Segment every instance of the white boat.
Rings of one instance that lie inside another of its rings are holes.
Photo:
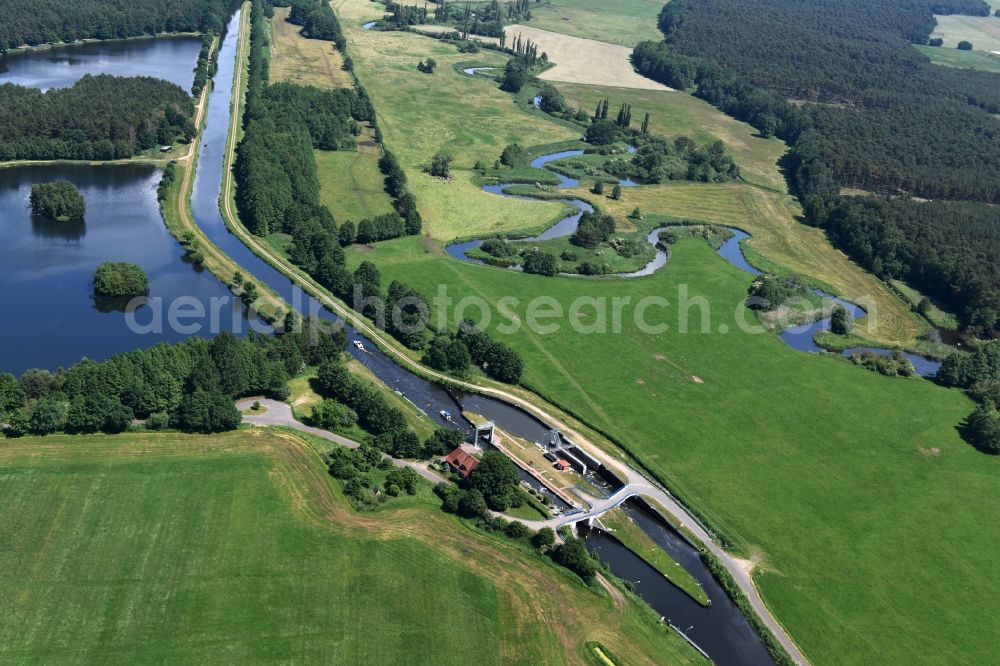
[[[357,340],[353,341],[354,346],[361,351],[366,351],[364,346],[362,342],[360,340]]]
[[[450,422],[452,419],[451,413],[445,410],[441,410],[439,413],[441,417],[445,420]]]

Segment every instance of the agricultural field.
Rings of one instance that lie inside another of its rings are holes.
[[[991,16],[983,17],[953,15],[945,16],[935,16],[938,25],[930,37],[935,38],[944,38],[942,49],[955,48],[959,41],[966,40],[973,44],[974,50],[981,51],[1000,51],[1000,19],[992,14],[1000,5],[991,7]]]
[[[935,64],[953,67],[976,69],[992,72],[1000,73],[1000,56],[983,50],[964,51],[953,48],[922,46],[924,45],[914,45],[918,50],[925,55]]]
[[[384,189],[384,177],[378,166],[380,152],[371,135],[371,131],[366,128],[359,137],[356,150],[314,151],[320,188],[320,200],[331,212],[339,224],[349,220],[356,224],[361,220],[392,212],[392,201]]]
[[[275,7],[272,22],[273,41],[271,45],[270,78],[272,82],[290,82],[322,88],[351,87],[353,83],[350,74],[343,67],[343,58],[333,44],[327,41],[307,39],[300,34],[301,27],[287,22],[286,19],[290,13],[290,8]]]
[[[553,297],[565,311],[578,296],[597,299],[664,297],[670,304],[652,309],[651,321],[671,326],[657,335],[640,331],[626,309],[621,334],[579,334],[562,317],[559,330],[545,334],[521,330],[501,337],[525,356],[525,385],[615,439],[706,518],[741,552],[762,562],[757,579],[767,603],[815,662],[861,663],[875,650],[890,661],[916,661],[931,650],[966,654],[972,661],[988,659],[998,626],[983,590],[1000,590],[1000,575],[989,563],[1000,536],[980,527],[991,519],[982,499],[1000,492],[999,460],[980,454],[961,440],[955,429],[973,407],[959,391],[942,389],[925,380],[888,378],[864,370],[837,356],[808,355],[790,349],[774,335],[738,332],[749,276],[729,266],[702,240],[687,238],[674,245],[669,265],[654,276],[628,281],[539,277],[443,259],[415,239],[393,240],[362,256],[379,264],[384,280],[399,278],[428,294],[443,282],[454,299],[476,294],[490,304],[512,294],[521,301],[513,310],[522,323],[527,320],[526,304],[535,296]],[[679,333],[680,300],[704,299],[711,305],[705,332],[700,332],[701,307],[691,307],[691,332]],[[946,597],[963,612],[942,617],[937,601]],[[586,307],[575,318],[584,325],[597,321]],[[935,535],[933,548],[927,547],[927,534]]]
[[[606,0],[547,0],[540,5],[532,8],[531,26],[542,29],[588,39],[592,39],[630,47],[643,40],[657,40],[663,38],[656,26],[658,15],[664,3],[660,0],[617,0],[613,3]]]
[[[0,556],[0,660],[8,663],[197,661],[218,663],[288,660],[308,662],[407,663],[415,658],[441,664],[565,661],[582,658],[588,641],[598,640],[631,663],[694,662],[698,656],[645,609],[622,598],[620,603],[587,589],[561,570],[496,540],[477,536],[438,509],[428,493],[401,500],[373,514],[354,513],[326,473],[313,444],[288,433],[253,429],[210,437],[173,434],[29,438],[0,445],[0,537],[6,545]],[[458,651],[448,637],[457,625],[474,637]]]
[[[611,86],[648,90],[671,90],[665,86],[642,76],[635,71],[630,61],[632,48],[589,39],[584,39],[542,29],[529,25],[512,25],[505,28],[505,33],[509,41],[518,35],[537,44],[540,52],[545,52],[555,66],[538,75],[541,80]]]

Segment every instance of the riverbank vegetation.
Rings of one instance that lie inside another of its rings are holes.
[[[106,75],[86,75],[70,87],[45,91],[9,84],[0,85],[0,161],[19,160],[111,160],[128,158],[158,146],[190,141],[196,132],[193,122],[194,109],[191,98],[176,84],[148,77],[123,78]]]
[[[632,59],[640,72],[680,89],[697,85],[697,95],[757,127],[764,134],[775,134],[793,144],[792,174],[809,223],[826,228],[835,242],[883,279],[904,279],[959,314],[964,329],[988,337],[1000,329],[999,278],[991,271],[996,262],[980,258],[997,252],[1000,235],[976,222],[1000,196],[997,174],[1000,134],[991,115],[1000,108],[996,73],[932,66],[908,42],[926,43],[934,24],[929,4],[871,6],[851,1],[835,11],[821,3],[808,3],[806,8],[760,3],[738,4],[749,16],[736,28],[721,26],[715,18],[738,7],[727,0],[708,3],[671,3],[662,11],[660,25],[670,42],[639,44]],[[974,0],[957,0],[933,7],[938,12],[985,15],[987,4]],[[843,186],[858,188],[886,196],[841,197]],[[910,197],[971,201],[964,204],[940,202],[929,205]],[[778,55],[791,47],[800,54],[795,63]],[[789,29],[797,43],[789,47]],[[911,74],[898,77],[902,67]]]
[[[29,200],[33,215],[41,216],[55,221],[62,222],[83,219],[86,209],[86,203],[83,196],[73,184],[65,181],[36,184],[32,186]]]
[[[149,294],[149,278],[143,269],[137,265],[123,262],[106,262],[99,265],[94,274],[92,282],[95,294],[102,296],[117,298],[139,296]]]
[[[348,661],[367,661],[372,655],[371,626],[382,629],[377,658],[387,663],[407,662],[415,652],[435,663],[493,662],[507,654],[539,663],[572,661],[594,640],[629,664],[698,663],[698,656],[635,600],[619,606],[509,542],[464,528],[440,510],[428,492],[398,497],[377,513],[354,512],[318,458],[329,445],[277,430],[257,429],[213,436],[150,433],[109,436],[27,438],[7,444],[0,453],[7,481],[0,487],[3,508],[0,537],[14,549],[12,563],[0,573],[6,595],[0,596],[0,613],[12,617],[0,639],[0,653],[31,661],[50,658],[55,645],[66,654],[99,656],[113,653],[139,661],[155,661],[183,653],[211,660],[267,661],[276,651],[312,662],[334,653]],[[459,624],[477,637],[459,656],[445,636]],[[48,619],[40,633],[28,619],[39,615]],[[469,561],[492,562],[490,567],[474,567]],[[77,535],[91,535],[82,549]],[[164,598],[163,584],[175,592]]]
[[[0,14],[5,18],[0,25],[0,53],[19,47],[91,39],[109,40],[166,33],[198,32],[220,34],[224,28],[229,4],[226,0],[83,0],[54,0],[38,3],[23,3],[16,0],[4,0],[0,5]]]

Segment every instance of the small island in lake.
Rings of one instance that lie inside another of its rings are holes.
[[[98,266],[93,278],[93,285],[95,293],[100,296],[109,297],[130,297],[146,295],[149,291],[149,280],[147,274],[137,265],[121,262],[105,262]]]
[[[83,219],[85,212],[85,201],[83,196],[73,184],[63,181],[58,181],[33,185],[30,196],[30,202],[33,214],[51,219],[60,222]]]

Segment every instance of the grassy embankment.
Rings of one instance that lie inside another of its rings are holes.
[[[283,660],[401,663],[418,659],[432,663],[546,663],[582,660],[589,641],[599,641],[629,663],[696,662],[698,657],[649,612],[631,601],[621,605],[582,586],[564,571],[499,540],[468,531],[453,517],[440,512],[430,492],[396,500],[377,512],[362,515],[352,510],[318,459],[319,446],[286,432],[254,429],[208,437],[173,434],[29,438],[0,444],[0,538],[5,545],[0,572],[0,660],[15,663],[194,660],[243,662]],[[458,625],[475,638],[457,651],[449,637]]]
[[[704,606],[710,605],[711,601],[700,585],[689,572],[682,567],[674,560],[619,507],[602,515],[599,519],[610,535],[635,553],[673,584]]]
[[[227,255],[212,243],[193,219],[190,202],[201,145],[201,136],[207,117],[208,98],[214,87],[214,81],[210,81],[203,90],[196,108],[196,124],[199,133],[193,140],[187,157],[175,163],[177,177],[166,190],[166,198],[160,202],[161,213],[166,227],[178,241],[184,235],[190,233],[197,239],[204,257],[203,266],[225,284],[232,286],[232,279],[236,272],[247,273]],[[262,283],[257,283],[259,295],[253,306],[263,319],[271,319],[278,312],[288,312],[290,308],[275,292]]]

